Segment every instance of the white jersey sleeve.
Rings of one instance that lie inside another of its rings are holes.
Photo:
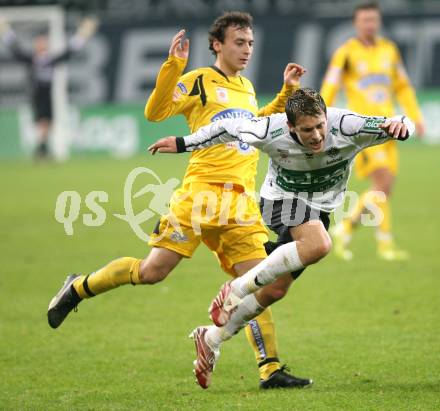
[[[393,139],[393,137],[388,135],[385,130],[379,127],[388,119],[386,117],[364,116],[348,111],[342,115],[340,122],[340,131],[343,136],[350,140],[357,146],[359,150],[371,146],[377,145]],[[406,116],[399,115],[389,118],[394,121],[398,121],[404,123],[407,127],[407,136],[400,140],[405,140],[413,134],[415,130],[415,127],[412,121]]]
[[[215,121],[199,129],[193,134],[186,136],[177,138],[177,144],[179,152],[198,150],[212,145],[224,143],[232,141],[240,141],[258,148],[265,144],[271,121],[271,117],[257,117],[249,119],[226,119]]]

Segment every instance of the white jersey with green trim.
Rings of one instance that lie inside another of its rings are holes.
[[[251,145],[268,154],[270,158],[267,175],[260,191],[262,197],[269,200],[281,200],[287,198],[300,198],[314,209],[330,212],[339,206],[343,201],[354,158],[362,149],[385,142],[392,139],[379,125],[385,121],[385,117],[363,116],[348,110],[329,107],[327,111],[327,132],[322,153],[313,153],[302,145],[297,135],[291,133],[287,124],[286,113],[248,119],[231,119],[219,120],[201,128],[196,132],[177,140],[178,151],[192,151],[216,144],[238,141],[241,146]],[[406,116],[396,116],[391,119],[404,122],[408,129],[408,137],[414,133],[414,124]]]

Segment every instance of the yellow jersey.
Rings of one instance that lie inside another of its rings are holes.
[[[379,37],[373,46],[366,46],[358,38],[351,38],[338,48],[332,57],[322,85],[321,94],[327,105],[332,106],[340,85],[344,87],[347,100],[347,105],[349,109],[365,115],[390,116],[394,115],[394,98],[396,98],[406,115],[416,122],[422,121],[422,117],[415,94],[405,70],[399,51],[395,43],[387,39]]]
[[[251,82],[243,76],[227,76],[215,66],[199,68],[181,75],[188,61],[171,55],[161,68],[156,81],[156,86],[146,104],[144,114],[147,119],[153,121],[160,121],[177,114],[183,114],[192,132],[213,121],[225,118],[248,118],[256,116],[266,116],[273,113],[284,111],[287,99],[296,87],[285,85],[275,99],[263,108],[259,109],[254,88]],[[233,143],[218,145],[193,152],[184,179],[184,183],[194,182],[217,183],[225,183],[229,182],[243,187],[246,191],[254,191],[258,151],[247,143]]]

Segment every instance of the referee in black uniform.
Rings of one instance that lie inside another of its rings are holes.
[[[48,142],[52,124],[52,85],[55,66],[65,61],[70,57],[72,53],[82,48],[88,39],[93,35],[96,30],[97,24],[96,20],[89,18],[85,18],[82,22],[74,36],[69,40],[68,47],[62,52],[54,55],[49,53],[49,45],[47,35],[40,35],[35,38],[32,52],[23,49],[19,42],[16,34],[10,27],[6,21],[0,21],[0,35],[3,42],[8,48],[17,60],[22,62],[27,66],[29,75],[30,93],[32,107],[38,135],[38,141],[35,153],[36,159],[44,159],[49,157]]]

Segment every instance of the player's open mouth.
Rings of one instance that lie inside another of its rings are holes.
[[[321,140],[317,142],[312,142],[310,143],[310,147],[313,149],[317,149],[321,148],[321,147],[323,140]]]

